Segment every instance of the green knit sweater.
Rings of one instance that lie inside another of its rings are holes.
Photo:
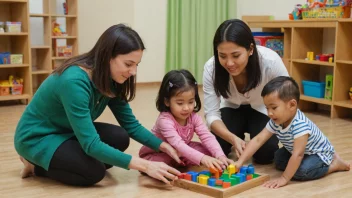
[[[138,122],[133,114],[129,104],[117,98],[109,98],[102,95],[90,80],[86,72],[77,66],[71,66],[60,75],[56,74],[52,74],[43,82],[24,112],[17,126],[14,141],[16,151],[24,158],[48,170],[50,162],[55,151],[64,141],[74,136],[76,136],[84,151],[90,156],[102,162],[123,168],[127,170],[132,157],[102,142],[94,126],[93,121],[98,118],[108,105],[118,122],[128,133],[130,137],[141,143],[157,151],[162,141],[155,136]]]

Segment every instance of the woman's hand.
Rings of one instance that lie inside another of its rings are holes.
[[[177,176],[181,174],[179,171],[167,165],[163,162],[157,162],[149,161],[149,162],[145,171],[144,172],[150,176],[154,178],[162,181],[167,184],[171,184],[169,180],[173,181],[178,179],[178,177]]]
[[[182,164],[182,162],[179,157],[176,150],[169,144],[165,142],[162,142],[159,148],[159,150],[167,154],[174,159],[177,163]]]
[[[235,162],[233,160],[229,159],[225,156],[221,156],[217,158],[217,159],[221,161],[224,165],[223,169],[225,169],[228,165],[233,164],[234,166]]]
[[[204,155],[201,160],[201,164],[207,167],[207,168],[211,168],[220,170],[224,169],[222,167],[224,166],[223,162],[222,162],[219,160],[215,158],[205,155]]]
[[[235,150],[236,154],[236,155],[239,159],[242,154],[244,149],[245,149],[246,145],[245,141],[234,135],[233,139],[232,144]]]

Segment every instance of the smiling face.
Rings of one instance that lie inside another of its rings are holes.
[[[223,41],[225,42],[220,43],[217,48],[218,52],[219,61],[222,66],[228,71],[231,76],[237,76],[241,74],[245,73],[245,69],[247,65],[249,56],[253,53],[253,47],[249,50],[236,44],[233,42]]]
[[[136,75],[137,71],[137,67],[141,60],[143,54],[143,50],[138,50],[127,53],[129,54],[118,55],[114,58],[110,60],[110,70],[112,79],[116,82],[120,84],[123,84],[129,77],[134,76]]]
[[[169,101],[165,99],[165,105],[169,107],[171,113],[174,117],[177,122],[181,125],[185,125],[187,123],[187,119],[191,114],[194,110],[195,106],[195,94],[193,89],[186,91],[175,95],[171,97]]]
[[[265,105],[267,109],[268,115],[277,125],[283,125],[283,128],[287,127],[290,124],[296,113],[297,107],[297,103],[295,99],[291,99],[291,100],[286,102],[280,99],[277,92],[274,92],[270,94],[265,96],[264,96],[263,100]]]

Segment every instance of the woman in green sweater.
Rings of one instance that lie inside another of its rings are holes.
[[[135,94],[137,65],[141,60],[144,48],[143,42],[137,33],[127,26],[120,24],[108,28],[101,36],[93,49],[86,53],[67,60],[50,75],[42,84],[25,110],[17,126],[14,141],[15,147],[24,165],[22,172],[22,177],[33,175],[47,177],[69,185],[87,186],[95,184],[103,179],[107,168],[116,166],[126,169],[136,169],[166,183],[177,178],[180,172],[164,163],[147,161],[143,159],[124,153],[128,146],[130,137],[144,145],[156,150],[166,153],[180,163],[180,160],[175,150],[169,145],[156,137],[140,124],[133,114],[128,102],[134,98]],[[108,106],[121,126],[95,122],[107,106]]]

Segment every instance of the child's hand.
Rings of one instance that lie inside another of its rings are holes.
[[[282,177],[266,182],[264,185],[264,187],[273,188],[277,188],[287,185],[288,182],[285,177],[281,176]]]
[[[201,160],[201,164],[207,167],[207,168],[211,168],[215,169],[222,170],[222,166],[224,166],[223,162],[222,162],[219,160],[209,156],[206,155],[205,154]]]
[[[216,159],[220,160],[224,164],[223,169],[226,169],[227,166],[231,164],[235,165],[235,162],[233,160],[229,159],[225,156],[221,156]]]

